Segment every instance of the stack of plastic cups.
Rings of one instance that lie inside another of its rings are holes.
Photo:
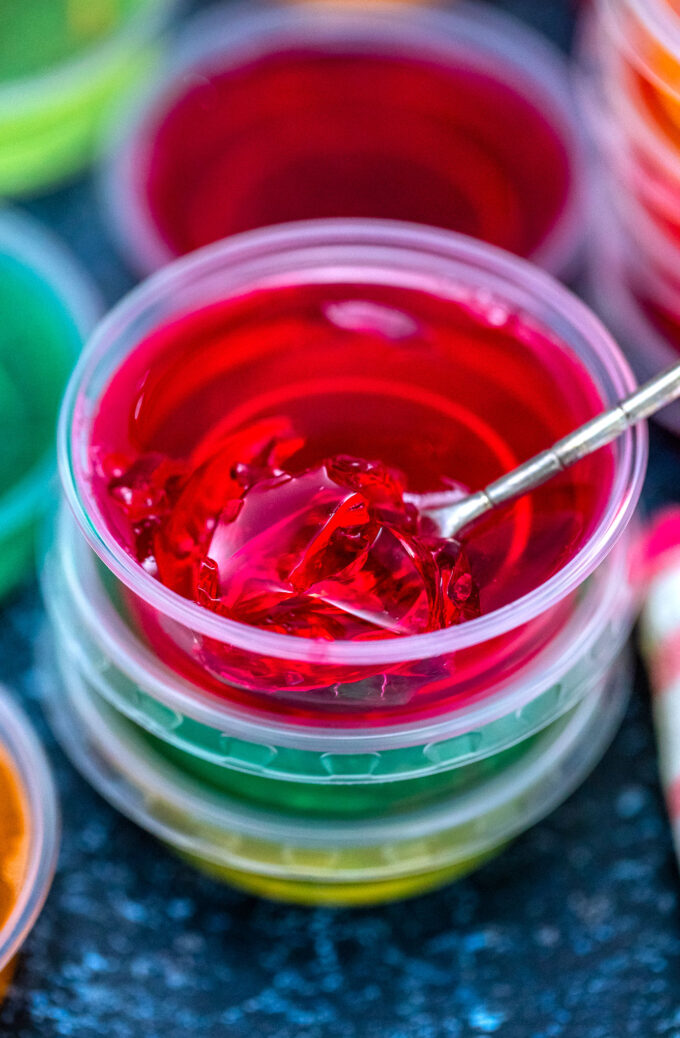
[[[618,336],[640,378],[647,378],[678,359],[680,348],[680,98],[680,8],[671,0],[597,0],[585,20],[581,49],[583,69],[582,96],[587,118],[599,152],[601,175],[595,215],[596,237],[591,254],[591,284],[595,305]],[[675,432],[680,432],[680,407],[674,406],[662,412],[659,419]]]
[[[44,594],[51,623],[48,653],[61,677],[47,696],[52,725],[68,754],[96,788],[122,811],[194,864],[238,886],[268,896],[309,903],[361,904],[429,890],[478,866],[567,796],[599,759],[621,716],[630,679],[624,653],[635,605],[628,579],[626,530],[639,494],[647,450],[644,429],[628,433],[613,448],[612,486],[600,513],[575,554],[533,592],[479,619],[434,633],[364,642],[324,642],[261,630],[211,613],[159,584],[121,547],[102,517],[89,479],[91,426],[105,385],[144,336],[191,309],[244,294],[259,284],[341,283],[350,268],[354,285],[414,284],[444,295],[462,291],[530,314],[577,356],[605,402],[619,398],[633,379],[606,331],[572,296],[527,264],[458,237],[399,225],[333,223],[252,234],[220,244],[172,265],[123,302],[97,332],[75,373],[62,415],[59,458],[66,499],[44,567]]]

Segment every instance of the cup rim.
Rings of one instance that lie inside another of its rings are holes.
[[[566,277],[572,273],[582,246],[582,218],[587,201],[585,141],[566,63],[560,52],[543,36],[506,12],[462,0],[450,9],[428,9],[395,3],[349,8],[340,0],[309,0],[301,5],[251,5],[245,0],[237,0],[237,4],[217,4],[191,17],[174,53],[167,58],[165,72],[133,103],[124,107],[112,122],[99,181],[104,210],[118,246],[136,268],[146,275],[178,257],[163,237],[146,204],[139,172],[144,166],[149,123],[153,128],[182,94],[193,71],[199,74],[203,63],[218,56],[227,63],[238,64],[241,53],[279,44],[281,36],[344,38],[375,39],[386,45],[414,48],[414,40],[444,58],[461,55],[461,31],[472,40],[479,53],[491,56],[497,69],[499,61],[522,77],[516,88],[531,101],[532,82],[541,100],[540,112],[560,136],[569,166],[569,186],[565,204],[529,259],[555,274]]]
[[[9,207],[0,207],[0,253],[16,261],[52,292],[74,325],[81,344],[85,342],[103,312],[103,305],[97,288],[67,247],[49,230],[32,217]],[[55,469],[54,447],[50,444],[30,469],[0,496],[0,536],[6,536],[30,522],[43,506],[46,488]],[[72,350],[72,361],[76,360],[78,348]]]
[[[89,46],[43,70],[25,74],[0,83],[0,117],[5,106],[11,111],[17,108],[38,107],[44,102],[44,98],[70,87],[76,81],[96,76],[99,66],[116,53],[130,45],[140,46],[157,34],[186,0],[147,0],[147,5],[134,11],[111,33],[96,40]]]
[[[9,695],[4,685],[0,690],[0,744],[18,777],[25,804],[30,829],[29,858],[21,892],[6,922],[0,930],[0,971],[4,968],[16,955],[39,916],[49,892],[57,861],[60,831],[60,820],[56,789],[45,753],[25,713]]]
[[[221,285],[227,268],[230,276],[246,271],[253,285],[253,266],[275,257],[286,264],[290,275],[292,260],[313,259],[318,267],[322,248],[326,266],[343,258],[354,267],[362,257],[380,265],[381,277],[389,256],[394,270],[397,259],[451,265],[469,272],[476,266],[484,271],[488,288],[489,277],[532,296],[535,305],[552,308],[555,315],[585,337],[591,353],[610,383],[608,404],[625,395],[635,387],[635,379],[621,351],[597,317],[567,289],[530,264],[493,247],[451,232],[386,221],[351,221],[340,220],[292,224],[252,232],[205,247],[175,262],[136,288],[109,313],[86,345],[67,387],[58,423],[58,461],[64,492],[83,534],[111,571],[144,601],[190,630],[268,656],[323,664],[376,665],[428,658],[483,642],[527,622],[567,595],[592,572],[614,544],[632,516],[641,488],[647,457],[647,429],[637,424],[616,442],[623,456],[615,471],[609,503],[587,543],[566,566],[525,596],[480,618],[445,630],[367,643],[345,642],[331,643],[265,631],[218,616],[163,586],[128,555],[104,523],[88,483],[77,475],[74,460],[77,439],[82,440],[85,420],[79,400],[100,360],[110,349],[111,340],[149,308],[168,298],[178,299],[181,282],[204,281],[219,268]],[[435,290],[444,287],[440,276]]]

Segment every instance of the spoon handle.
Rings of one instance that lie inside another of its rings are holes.
[[[680,397],[680,361],[676,363],[643,385],[612,408],[595,417],[557,442],[554,446],[538,454],[481,490],[445,507],[437,508],[436,495],[431,495],[431,514],[439,513],[441,529],[444,536],[453,537],[467,525],[498,506],[507,503],[545,483],[557,474],[598,449],[610,443],[630,427],[650,416]]]

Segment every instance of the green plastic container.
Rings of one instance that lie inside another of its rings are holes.
[[[55,733],[72,762],[111,804],[195,866],[221,880],[261,896],[306,904],[365,905],[423,893],[472,871],[501,850],[505,844],[557,806],[582,781],[604,752],[622,716],[631,682],[630,661],[625,655],[603,686],[542,733],[515,762],[465,790],[427,807],[349,820],[301,817],[279,811],[254,808],[236,797],[218,793],[154,752],[139,731],[100,697],[74,683],[65,685],[56,680],[51,666],[43,670],[44,701]]]
[[[0,429],[0,595],[4,595],[32,569],[36,520],[42,515],[54,470],[54,431],[62,391],[85,338],[98,317],[99,304],[93,287],[66,251],[33,220],[13,212],[0,211]]]
[[[0,197],[33,193],[79,171],[97,151],[103,125],[114,103],[151,74],[156,62],[160,36],[176,0],[5,0],[0,6]]]

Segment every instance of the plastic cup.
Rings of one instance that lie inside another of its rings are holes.
[[[618,225],[614,214],[604,204],[599,211],[599,219],[594,238],[589,269],[588,293],[593,306],[617,336],[639,380],[646,381],[677,361],[680,348],[680,333],[674,341],[670,334],[665,334],[659,323],[653,320],[652,312],[639,296],[641,283],[631,262],[635,254],[635,246]],[[672,432],[680,435],[680,405],[674,404],[660,411],[655,420]]]
[[[601,189],[597,199],[594,242],[589,260],[591,292],[596,307],[618,336],[639,378],[648,379],[678,359],[680,344],[680,218],[680,9],[668,0],[599,0],[585,23],[581,49],[584,72],[581,91],[590,128],[601,155]],[[658,420],[673,432],[680,432],[680,409],[676,404],[660,412]]]
[[[21,43],[5,56],[13,67],[3,67],[0,49],[0,196],[17,196],[45,189],[80,170],[96,152],[103,123],[123,92],[137,86],[151,71],[156,61],[159,37],[177,0],[128,0],[125,7],[82,0],[71,0],[63,19],[79,42],[68,39],[66,24],[52,25],[55,11],[43,0],[35,11],[31,2],[15,6],[26,11]],[[54,32],[64,33],[63,54],[55,47]],[[37,67],[23,66],[16,61],[19,53],[25,63],[34,52]],[[49,0],[54,5],[66,6],[64,0]],[[46,65],[40,65],[40,54],[45,54]],[[99,17],[105,21],[100,28]]]
[[[37,919],[46,899],[55,869],[59,836],[59,816],[55,789],[45,755],[23,712],[16,706],[5,692],[0,691],[0,751],[16,774],[23,798],[28,836],[28,844],[18,896],[9,915],[0,929],[0,1002],[4,997],[12,976],[15,960]]]
[[[114,230],[134,264],[147,273],[195,247],[256,227],[299,220],[333,217],[402,219],[462,231],[523,255],[565,279],[575,272],[583,243],[584,167],[580,135],[563,58],[539,34],[486,5],[461,2],[444,11],[408,5],[317,3],[264,8],[219,7],[193,20],[163,79],[137,111],[128,113],[114,135],[103,187]],[[215,83],[222,72],[239,80],[267,62],[280,62],[295,54],[308,70],[318,54],[351,56],[350,75],[366,75],[362,85],[337,72],[344,88],[337,99],[322,85],[294,85],[288,72],[274,83],[248,82],[241,111],[238,93],[209,141],[204,140],[206,121],[215,107]],[[196,85],[212,90],[200,104],[196,117],[176,133],[162,169],[157,158],[161,131]],[[456,112],[460,87],[446,83],[421,102],[422,78],[437,72],[468,76],[470,97]],[[384,84],[370,62],[403,62],[417,80]],[[491,83],[497,95],[491,104],[482,84]],[[211,219],[198,230],[198,213],[205,211]],[[523,105],[523,130],[513,104]],[[306,128],[300,140],[293,140],[300,125]],[[508,118],[496,118],[505,104]],[[164,210],[161,198],[173,198]]]
[[[47,704],[53,728],[67,754],[92,785],[114,806],[198,868],[227,883],[264,897],[306,904],[365,905],[419,894],[464,876],[501,851],[505,844],[554,808],[584,779],[608,745],[626,702],[630,673],[625,661],[606,686],[544,732],[518,761],[458,796],[421,810],[404,810],[391,817],[335,822],[255,809],[211,789],[152,752],[132,726],[94,694],[72,684],[65,688],[47,685]]]
[[[667,235],[680,239],[678,208],[680,197],[680,165],[678,154],[645,117],[638,98],[626,92],[625,83],[621,81],[619,62],[614,43],[594,18],[588,18],[582,32],[580,53],[581,65],[579,80],[581,103],[590,134],[598,148],[602,166],[614,181],[623,198],[630,199],[645,210]]]
[[[34,552],[35,523],[42,515],[55,464],[53,438],[60,396],[86,335],[90,332],[100,311],[95,290],[65,248],[35,221],[8,210],[0,212],[0,296],[4,318],[0,335],[0,437],[4,446],[0,454],[0,595],[5,594],[29,572]]]
[[[104,568],[75,527],[72,517],[62,510],[43,571],[43,594],[51,625],[56,664],[66,687],[76,686],[108,702],[144,732],[150,747],[214,788],[272,808],[326,817],[351,817],[426,803],[472,786],[525,753],[532,737],[598,689],[620,654],[630,631],[636,602],[627,580],[628,543],[622,543],[587,584],[565,629],[518,674],[474,707],[453,709],[428,720],[381,727],[337,727],[320,718],[314,726],[242,709],[189,683],[159,659],[119,611]]]
[[[256,705],[287,710],[303,701],[346,718],[357,703],[382,723],[412,709],[415,698],[427,710],[479,700],[550,642],[570,616],[577,591],[605,559],[634,512],[646,463],[646,431],[639,426],[619,439],[612,449],[612,484],[585,540],[557,572],[517,601],[459,626],[427,634],[369,642],[323,642],[270,632],[225,619],[187,600],[157,582],[130,557],[107,526],[91,484],[90,429],[103,390],[114,372],[146,333],[180,313],[249,291],[254,285],[333,281],[350,271],[354,284],[381,282],[429,286],[433,292],[497,292],[502,304],[529,314],[580,359],[604,405],[620,399],[635,383],[615,344],[592,314],[564,289],[530,265],[471,240],[441,232],[392,224],[331,222],[269,230],[219,244],[183,260],[149,281],[119,306],[99,328],[82,357],[67,392],[60,423],[60,467],[66,497],[87,540],[126,592],[127,602],[157,652],[188,668],[227,697]]]

